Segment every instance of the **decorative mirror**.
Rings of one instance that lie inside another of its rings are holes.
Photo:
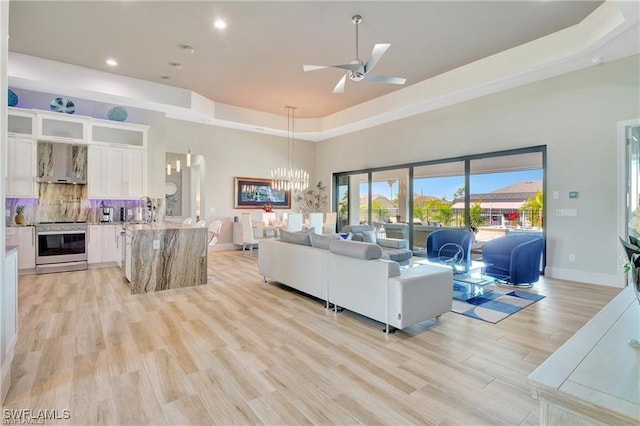
[[[167,152],[165,159],[165,189],[166,217],[180,219],[191,217],[199,219],[203,217],[204,197],[204,178],[205,174],[204,170],[205,164],[204,156],[200,155]]]

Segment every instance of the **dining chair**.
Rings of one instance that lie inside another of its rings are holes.
[[[301,213],[289,213],[288,215],[287,226],[287,231],[291,232],[302,231],[303,216]]]
[[[322,234],[323,232],[323,213],[309,213],[309,228],[313,228],[315,234]]]
[[[325,221],[323,225],[322,232],[324,234],[332,234],[336,232],[337,213],[335,212],[327,212],[325,217]]]
[[[223,223],[223,221],[221,220],[215,220],[209,225],[208,230],[209,237],[208,242],[208,246],[211,247],[215,246],[217,244]]]
[[[248,246],[252,253],[253,246],[258,243],[257,239],[254,236],[254,231],[253,227],[250,213],[241,213],[240,220],[242,228],[242,235],[243,245],[242,249],[243,253]]]

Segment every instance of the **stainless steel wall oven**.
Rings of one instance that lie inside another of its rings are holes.
[[[41,223],[35,226],[36,236],[36,274],[82,270],[86,270],[88,266],[87,261],[87,223]]]

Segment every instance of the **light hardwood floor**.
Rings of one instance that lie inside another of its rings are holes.
[[[4,409],[70,410],[71,419],[45,422],[49,424],[391,424],[538,425],[538,404],[531,396],[525,377],[617,294],[619,289],[547,279],[540,280],[533,290],[548,297],[495,325],[452,313],[388,336],[381,332],[382,325],[346,311],[338,314],[325,310],[322,304],[275,283],[264,284],[257,272],[257,253],[243,255],[240,251],[210,251],[209,256],[209,285],[133,296],[117,267],[78,272],[19,277],[19,333],[11,385]]]

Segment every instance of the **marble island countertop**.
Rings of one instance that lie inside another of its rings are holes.
[[[158,230],[181,229],[197,229],[200,228],[193,225],[187,225],[177,222],[163,222],[141,223],[133,223],[129,222],[127,223],[122,223],[126,229],[133,231],[146,230]]]
[[[151,223],[134,224],[130,223],[125,225],[126,233],[125,253],[126,261],[130,262],[130,275],[131,293],[135,294],[207,284],[207,252],[208,232],[207,228],[172,222],[155,222]]]

